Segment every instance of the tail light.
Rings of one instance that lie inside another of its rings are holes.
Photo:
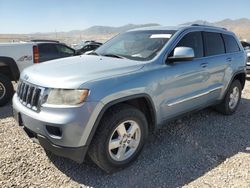
[[[34,63],[39,63],[39,51],[37,46],[33,46],[33,59]]]

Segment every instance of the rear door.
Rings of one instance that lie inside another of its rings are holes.
[[[219,98],[222,90],[224,86],[224,79],[226,71],[229,69],[234,57],[228,56],[226,52],[224,41],[221,33],[213,32],[203,32],[203,36],[205,52],[205,59],[204,66],[206,69],[208,80],[207,84],[209,95],[209,100],[213,101],[214,100]]]

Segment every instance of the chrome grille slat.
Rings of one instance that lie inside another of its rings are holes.
[[[27,93],[25,97],[25,101],[28,105],[29,103],[28,104],[28,99],[30,92],[30,88],[32,87],[28,86],[27,87]]]
[[[22,95],[23,95],[23,91],[24,83],[21,83],[20,90],[20,95],[19,93],[20,100]]]
[[[25,85],[23,94],[22,98],[23,102],[27,103],[26,102],[25,100],[26,98],[28,87],[28,85]]]
[[[17,93],[19,96],[20,92],[20,88],[21,84],[19,82],[17,89]]]
[[[17,95],[21,103],[28,108],[33,109],[31,110],[38,111],[40,108],[40,101],[42,97],[42,94],[44,90],[45,89],[25,82],[20,81],[17,90]]]
[[[31,104],[30,102],[31,106],[35,106],[35,97],[36,93],[36,89],[35,87],[31,98]]]
[[[41,94],[41,90],[37,88],[35,93],[34,102],[34,106],[38,106],[39,104],[39,102]]]
[[[31,86],[29,92],[27,96],[27,103],[31,105],[32,95],[33,97],[34,88],[35,87]]]
[[[22,94],[20,95],[20,99],[23,101],[24,98],[26,85],[24,83],[22,89]]]

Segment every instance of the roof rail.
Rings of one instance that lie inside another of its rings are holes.
[[[228,30],[225,28],[211,25],[199,24],[191,24],[191,26],[201,26],[215,28],[221,28],[219,29]]]
[[[48,42],[61,43],[59,41],[55,40],[39,39],[33,39],[35,40],[31,40],[31,42]]]

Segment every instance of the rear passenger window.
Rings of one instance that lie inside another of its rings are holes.
[[[250,44],[246,42],[242,41],[241,42],[241,43],[244,49],[246,50],[250,49]]]
[[[58,53],[56,46],[53,44],[39,44],[39,54],[43,55],[52,54],[57,55]]]
[[[59,44],[56,46],[58,51],[59,51],[61,55],[67,55],[71,56],[74,55],[74,51],[71,49],[63,45]]]
[[[227,53],[231,53],[240,51],[240,49],[237,42],[233,36],[229,35],[223,34],[223,38],[225,43],[226,51]]]
[[[223,40],[221,36],[222,35],[218,33],[208,32],[204,32],[204,43],[206,56],[209,56],[223,54],[225,53],[225,49]]]
[[[193,33],[189,33],[182,38],[179,42],[176,47],[189,47],[193,48],[195,56],[195,58],[198,58],[203,57],[203,45],[201,32],[191,32]]]

